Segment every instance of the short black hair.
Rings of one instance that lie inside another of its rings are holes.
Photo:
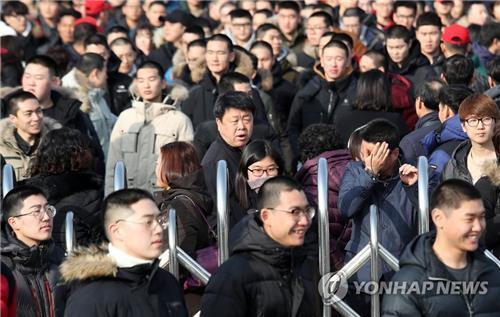
[[[230,91],[234,91],[234,85],[236,84],[251,83],[249,78],[243,74],[242,74],[238,72],[228,72],[221,76],[217,87],[218,89],[218,93],[222,95]]]
[[[30,92],[19,89],[5,96],[4,101],[6,105],[6,112],[8,115],[12,115],[16,116],[17,113],[19,109],[18,104],[26,100],[33,99],[38,100],[36,96]]]
[[[298,181],[291,177],[282,175],[279,175],[266,180],[262,186],[259,191],[257,201],[257,206],[259,210],[265,208],[273,208],[280,204],[280,197],[282,192],[289,192],[295,190],[304,192],[302,185]]]
[[[214,116],[221,121],[227,109],[232,108],[251,112],[254,116],[255,112],[255,106],[252,98],[245,93],[236,91],[228,91],[218,97],[215,103],[214,108]]]
[[[187,48],[188,50],[193,47],[201,47],[206,48],[206,40],[202,38],[201,39],[197,39],[192,41],[193,42],[188,43]]]
[[[88,23],[82,23],[77,25],[76,25],[74,29],[74,43],[79,43],[84,42],[86,38],[93,34],[97,33],[97,27]]]
[[[333,19],[331,15],[324,11],[319,11],[315,12],[308,17],[308,19],[312,18],[319,17],[323,18],[323,20],[327,27],[329,27],[333,26]]]
[[[446,59],[443,65],[442,70],[443,75],[445,79],[448,84],[458,84],[469,85],[473,79],[474,73],[474,64],[471,58],[463,55],[456,54]]]
[[[479,25],[475,24],[470,24],[467,28],[469,31],[470,42],[472,43],[477,42],[481,42],[481,31],[482,27]]]
[[[212,37],[208,38],[207,43],[208,45],[208,42],[216,41],[225,42],[227,45],[229,52],[233,52],[234,50],[234,46],[231,40],[228,36],[224,34],[218,33],[219,34],[214,34]]]
[[[373,62],[376,67],[377,68],[382,67],[386,67],[386,63],[387,64],[385,55],[378,51],[371,49],[373,50],[369,50],[362,55],[370,58]]]
[[[2,212],[4,221],[7,221],[7,219],[18,214],[21,210],[24,202],[28,197],[32,196],[36,196],[40,195],[47,198],[45,192],[40,188],[34,186],[28,185],[22,185],[15,187],[9,191],[3,199]]]
[[[338,39],[331,39],[323,48],[322,54],[325,50],[325,49],[335,47],[333,48],[338,48],[344,51],[347,59],[349,57],[350,51],[347,45],[342,41]]]
[[[454,114],[458,114],[458,112],[460,105],[466,98],[474,93],[471,89],[464,85],[456,84],[446,85],[441,89],[441,91],[439,95],[439,99],[440,103],[444,105],[449,107],[454,113]]]
[[[156,69],[160,78],[163,78],[164,72],[164,70],[160,64],[156,62],[152,61],[145,61],[143,62],[137,66],[137,70],[134,76],[137,78],[138,71],[141,69],[145,68],[149,68]]]
[[[55,61],[50,57],[46,55],[35,55],[26,62],[26,65],[33,64],[40,65],[48,69],[49,71],[50,76],[59,76],[59,70],[57,65]]]
[[[166,8],[165,2],[160,0],[155,0],[157,1],[152,1],[149,5],[148,9],[149,9],[154,5],[160,5]]]
[[[488,74],[496,84],[500,84],[500,56],[496,56],[495,58],[488,63],[488,68],[487,66],[488,72]]]
[[[109,46],[107,42],[106,38],[103,34],[97,33],[96,34],[92,34],[85,38],[84,43],[84,48],[86,48],[90,45],[103,45],[109,52]]]
[[[389,121],[385,119],[375,119],[366,124],[366,125],[360,132],[361,139],[369,143],[386,142],[391,150],[398,148],[400,140],[400,132],[396,125]]]
[[[278,11],[282,9],[287,9],[295,11],[299,16],[300,14],[300,5],[295,1],[280,1],[282,2],[278,2],[278,7],[277,9]]]
[[[417,12],[417,5],[415,1],[395,1],[393,5],[393,10],[394,14],[396,12],[398,8],[403,7],[411,9],[413,9],[415,15]]]
[[[81,13],[71,8],[61,8],[59,11],[56,24],[60,24],[59,23],[64,16],[71,16],[77,19],[81,18]]]
[[[487,22],[481,27],[480,34],[480,44],[488,48],[492,45],[494,40],[496,39],[500,39],[500,23],[494,22]]]
[[[133,43],[130,39],[126,38],[119,37],[121,38],[117,38],[112,41],[109,46],[111,48],[115,46],[117,46],[130,45],[135,52],[135,47]]]
[[[282,36],[282,33],[280,29],[275,25],[270,23],[265,23],[261,25],[260,25],[255,32],[255,35],[257,39],[261,40],[269,30],[274,30],[278,31]]]
[[[101,70],[105,68],[106,63],[105,59],[101,55],[94,53],[86,53],[82,55],[81,56],[81,57],[79,61],[78,61],[75,68],[82,72],[87,76],[95,69]]]
[[[409,30],[405,27],[400,25],[392,25],[386,32],[385,40],[392,39],[400,39],[404,40],[405,43],[409,44],[411,40],[411,34]]]
[[[271,45],[267,42],[260,40],[253,42],[250,48],[250,51],[255,48],[264,48],[270,51],[272,56],[273,54],[273,50]]]
[[[349,17],[357,17],[361,22],[363,14],[362,9],[356,7],[354,8],[350,8],[346,9],[342,18]]]
[[[349,45],[349,47],[352,51],[354,44],[353,38],[348,34],[346,33],[334,33],[332,36],[331,40],[339,40],[345,43],[346,41]]]
[[[202,39],[205,38],[205,34],[203,28],[198,25],[194,25],[187,27],[184,31],[184,33],[196,34],[197,35]]]
[[[106,36],[113,33],[124,33],[128,35],[128,30],[124,26],[118,25],[116,25],[112,27],[106,32]]]
[[[252,16],[250,12],[244,9],[234,9],[229,13],[231,20],[235,19],[236,18],[246,18],[252,21]]]
[[[420,98],[426,108],[432,110],[437,111],[439,110],[440,96],[441,91],[445,84],[441,81],[436,79],[426,82],[422,83],[418,88],[415,95],[416,98]]]
[[[261,10],[257,10],[254,14],[254,16],[257,14],[262,14],[266,15],[267,18],[271,18],[273,16],[273,12],[271,10],[267,9],[259,9]]]
[[[329,124],[317,123],[309,126],[299,135],[299,144],[301,161],[304,162],[317,156],[324,152],[333,150],[342,149],[343,147],[340,141],[340,138],[337,133],[334,125]]]
[[[448,179],[439,184],[432,194],[430,200],[430,209],[432,210],[436,208],[447,210],[459,209],[462,203],[475,200],[482,200],[481,194],[475,186],[461,179]]]
[[[24,16],[28,15],[29,11],[28,8],[23,2],[19,1],[5,1],[2,7],[1,17],[5,22],[5,17],[15,15],[20,15]]]
[[[442,24],[440,17],[434,12],[425,12],[421,14],[417,20],[416,25],[416,29],[417,29],[422,26],[428,26],[426,25],[434,26],[438,27],[439,30],[441,30]]]

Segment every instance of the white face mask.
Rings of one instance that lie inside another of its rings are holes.
[[[263,177],[252,180],[247,180],[247,182],[250,188],[255,191],[258,192],[263,183],[269,179],[273,177]]]

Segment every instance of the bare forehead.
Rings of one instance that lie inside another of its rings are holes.
[[[24,73],[29,74],[39,74],[48,75],[49,73],[49,68],[46,67],[40,64],[30,63],[25,68]]]
[[[221,40],[209,40],[207,43],[207,50],[223,50],[228,51],[228,45],[225,41]]]
[[[32,206],[38,205],[42,205],[43,206],[47,204],[48,203],[46,198],[42,195],[38,195],[40,194],[36,195],[32,195],[27,197],[23,202],[23,208],[28,208]]]
[[[133,213],[139,217],[150,215],[159,214],[160,212],[157,206],[156,205],[152,200],[148,199],[141,199],[135,203],[131,205],[130,206],[130,210],[131,209],[135,212]]]
[[[295,190],[287,191],[281,191],[280,196],[280,205],[284,206],[295,207],[305,207],[309,205],[309,204],[304,192],[294,189]]]

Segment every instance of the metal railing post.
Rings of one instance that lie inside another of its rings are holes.
[[[485,256],[489,258],[491,260],[500,268],[500,260],[493,254],[488,250],[485,250],[484,252]]]
[[[116,191],[127,188],[126,167],[123,161],[117,161],[115,165],[114,172],[114,191]]]
[[[74,214],[71,210],[66,213],[65,224],[65,235],[66,249],[66,253],[69,255],[73,250],[75,245],[74,226]]]
[[[15,179],[15,175],[14,171],[13,166],[9,164],[5,164],[3,167],[2,172],[2,189],[3,197],[5,197],[8,192],[14,188]]]
[[[429,204],[428,189],[429,185],[428,170],[428,159],[424,156],[420,156],[418,162],[418,190],[419,212],[419,234],[425,233],[429,231]]]
[[[318,187],[318,220],[319,242],[319,268],[321,276],[323,276],[330,272],[330,248],[329,239],[330,235],[329,232],[328,209],[328,165],[325,158],[320,158],[318,165],[318,173],[317,177]],[[323,305],[323,317],[327,317],[331,316],[331,307],[328,305]],[[323,289],[326,285],[322,285]]]
[[[371,259],[371,278],[372,282],[378,283],[379,279],[379,249],[377,227],[378,229],[378,222],[377,207],[374,205],[370,205],[370,237]],[[380,314],[380,304],[378,292],[374,292],[371,296],[371,317],[378,317]]]
[[[228,199],[228,180],[227,163],[223,160],[219,160],[217,167],[217,181],[216,185],[217,195],[217,224],[218,246],[218,262],[219,266],[228,259],[229,255],[228,246]]]
[[[177,247],[177,256],[179,263],[185,267],[189,272],[197,278],[205,285],[207,284],[211,276],[211,274],[207,271],[199,264],[193,259],[183,250],[179,247]]]
[[[170,207],[168,217],[168,237],[169,251],[170,249],[169,256],[169,272],[173,275],[179,280],[179,270],[177,258],[177,239],[176,216],[176,210]]]

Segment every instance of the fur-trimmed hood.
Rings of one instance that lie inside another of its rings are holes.
[[[493,184],[497,186],[500,186],[500,162],[494,163],[496,162],[489,162],[491,163],[486,163],[483,167],[483,174],[488,177],[489,177]]]
[[[116,263],[112,258],[108,256],[108,248],[106,244],[102,244],[98,246],[94,245],[89,247],[75,249],[71,255],[67,259],[60,267],[61,278],[65,282],[81,281],[91,279],[107,277],[115,277],[118,271],[118,267]]]

